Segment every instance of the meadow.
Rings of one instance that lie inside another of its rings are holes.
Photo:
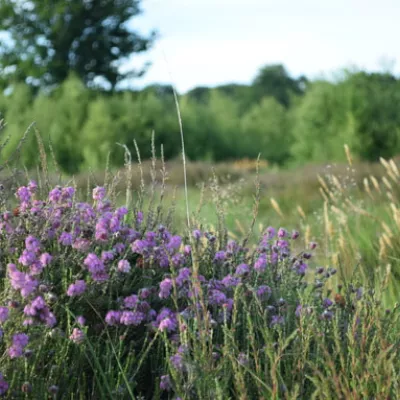
[[[294,170],[278,170],[259,160],[219,164],[187,163],[189,215],[187,211],[182,163],[153,160],[133,163],[127,151],[124,169],[62,177],[50,164],[40,142],[41,166],[30,174],[4,168],[1,204],[1,286],[0,305],[1,345],[0,395],[13,399],[392,399],[400,398],[399,379],[398,236],[400,217],[397,185],[400,175],[395,159],[372,164],[354,162],[346,146],[347,163],[334,165],[310,165]]]

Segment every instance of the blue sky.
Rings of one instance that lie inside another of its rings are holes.
[[[311,78],[322,77],[330,78],[343,67],[358,67],[370,70],[381,70],[388,67],[395,74],[400,74],[400,0],[208,0],[143,0],[143,14],[132,21],[132,27],[145,33],[154,28],[158,30],[160,37],[152,51],[135,58],[131,63],[138,66],[149,60],[152,64],[145,77],[135,82],[137,87],[152,83],[168,83],[172,81],[180,92],[202,85],[211,86],[230,82],[249,83],[262,65],[282,62],[293,76],[304,74]]]

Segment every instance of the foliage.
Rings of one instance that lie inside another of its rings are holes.
[[[91,0],[82,2],[58,0],[33,0],[26,2],[15,0],[3,0],[0,6],[0,30],[3,34],[0,43],[2,85],[7,87],[12,81],[23,82],[36,87],[44,87],[62,83],[72,71],[89,86],[100,82],[114,88],[121,81],[137,74],[133,69],[123,73],[120,70],[121,63],[134,53],[146,51],[152,43],[154,35],[146,37],[128,28],[127,23],[140,13],[140,0]]]
[[[298,80],[288,77],[284,70],[276,77],[276,67],[265,68],[262,80],[256,78],[252,85],[225,85],[214,88],[197,88],[179,97],[182,120],[188,146],[188,157],[192,160],[227,161],[236,159],[257,158],[259,152],[271,167],[339,161],[344,161],[343,144],[347,143],[357,159],[375,161],[381,156],[390,158],[399,152],[400,141],[399,136],[400,122],[397,111],[400,104],[400,83],[396,77],[386,74],[355,72],[344,72],[337,82],[321,81],[308,82],[304,87]],[[87,88],[77,75],[71,74],[59,87],[51,91],[41,90],[36,93],[27,85],[19,84],[11,91],[0,94],[0,110],[8,125],[7,132],[12,137],[4,153],[8,155],[14,151],[21,134],[34,119],[39,130],[46,133],[45,141],[51,139],[56,157],[63,171],[72,174],[88,167],[99,169],[104,165],[110,152],[110,166],[122,167],[121,149],[116,143],[126,145],[131,152],[135,152],[133,141],[145,149],[154,130],[156,147],[163,145],[165,159],[173,159],[180,156],[179,127],[173,89],[168,85],[151,85],[139,91],[126,90],[109,93]],[[35,164],[36,147],[34,138],[27,138],[30,144],[29,149],[21,156],[28,169]],[[280,100],[281,95],[272,88],[281,88],[290,100],[288,104]],[[146,150],[142,155],[145,160],[152,155]]]
[[[306,89],[307,80],[303,75],[297,79],[291,78],[283,65],[277,64],[279,65],[268,65],[262,68],[254,80],[252,86],[252,92],[256,101],[260,101],[264,97],[271,96],[275,98],[279,103],[285,107],[290,107],[291,99],[294,95],[302,95]]]
[[[0,393],[41,397],[45,392],[56,398],[60,392],[66,398],[113,398],[117,399],[160,398],[222,399],[227,398],[341,398],[398,397],[399,359],[397,342],[399,323],[398,307],[385,310],[379,306],[380,293],[364,286],[356,275],[332,291],[330,283],[337,271],[330,267],[311,267],[310,262],[317,245],[311,242],[305,251],[298,243],[299,233],[270,227],[263,232],[256,247],[250,251],[244,242],[226,241],[223,230],[214,232],[196,229],[182,234],[173,234],[167,220],[161,221],[152,208],[146,216],[139,208],[140,202],[127,207],[116,207],[108,200],[106,188],[95,187],[92,201],[80,201],[74,187],[58,186],[48,192],[32,181],[17,189],[18,208],[10,213],[5,202],[1,215],[2,263],[8,266],[3,272],[0,313],[2,362],[0,380]]]
[[[290,146],[293,140],[291,134],[287,113],[283,106],[278,103],[273,97],[266,97],[259,104],[255,105],[246,113],[242,119],[241,131],[245,132],[249,142],[249,157],[257,158],[257,153],[261,153],[262,157],[275,164],[281,165],[288,161],[290,154]],[[250,145],[254,141],[258,143],[258,150]]]
[[[328,160],[334,160],[341,161],[345,157],[342,147],[344,143],[348,143],[352,148],[356,139],[354,129],[354,121],[349,109],[349,92],[345,86],[326,82],[315,82],[307,92],[303,99],[294,111],[293,124],[293,132],[294,140],[292,144],[292,153],[295,160],[299,162],[315,161],[320,162]]]

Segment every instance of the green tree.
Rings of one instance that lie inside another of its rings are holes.
[[[262,157],[272,163],[281,164],[285,163],[288,159],[290,155],[290,147],[292,139],[288,121],[286,109],[272,97],[266,97],[258,104],[252,107],[244,116],[241,121],[241,127],[243,134],[243,139],[247,139],[247,145],[249,153],[248,156],[256,158],[260,152]]]
[[[58,84],[65,80],[71,71],[78,75],[86,84],[93,85],[99,80],[113,88],[121,81],[143,72],[132,69],[122,73],[120,69],[121,64],[134,53],[146,51],[153,42],[154,33],[146,37],[128,28],[128,22],[140,13],[140,0],[31,0],[27,1],[13,0],[1,0],[0,5],[0,71],[4,85],[8,85],[11,80],[27,83],[34,86],[41,86]]]
[[[67,172],[72,173],[78,172],[83,161],[83,150],[82,129],[86,121],[88,105],[91,97],[89,91],[77,77],[71,76],[65,81],[53,96],[53,101],[55,102],[54,111],[56,117],[52,120],[51,125],[46,129],[42,128],[44,135],[49,135],[54,145],[56,158],[61,167]],[[92,145],[98,145],[98,141]]]
[[[2,162],[9,158],[13,153],[28,127],[34,120],[32,112],[33,94],[31,88],[22,83],[15,86],[12,92],[3,98],[6,100],[6,107],[0,111],[6,122],[6,127],[2,134],[2,139],[9,138],[8,143],[1,155]],[[24,151],[20,152],[19,158],[26,167],[32,167],[37,161],[38,155],[35,137],[33,132],[31,131],[25,140],[24,147]]]
[[[351,92],[348,86],[341,84],[337,84],[321,81],[319,82],[314,82],[293,113],[292,131],[293,135],[293,144],[291,149],[295,160],[300,163],[315,162],[324,162],[330,160],[345,160],[345,155],[342,147],[346,143],[353,149],[357,144],[357,138],[354,117],[351,111]]]
[[[270,96],[274,97],[279,103],[286,107],[289,107],[293,95],[303,95],[307,84],[307,79],[303,76],[297,79],[291,78],[283,65],[278,64],[276,65],[268,65],[262,68],[252,83],[253,95],[256,102],[260,101],[263,97]]]
[[[348,76],[345,84],[351,94],[351,111],[355,121],[355,128],[357,132],[358,142],[357,150],[362,159],[372,161],[376,161],[381,157],[388,158],[398,154],[400,147],[400,81],[390,74],[358,72]]]

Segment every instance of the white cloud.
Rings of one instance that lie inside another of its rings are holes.
[[[179,90],[184,91],[198,85],[213,85],[229,82],[249,82],[254,76],[258,68],[268,63],[283,62],[292,74],[316,75],[324,71],[328,72],[354,64],[370,69],[377,68],[382,57],[398,60],[398,49],[400,3],[393,0],[370,1],[352,0],[322,1],[314,0],[297,1],[287,0],[278,1],[258,0],[148,0],[142,17],[132,24],[141,29],[158,28],[162,36],[152,52],[136,58],[133,65],[138,65],[145,60],[151,60],[153,65],[145,77],[135,83],[143,85],[153,82],[170,82],[169,69]],[[395,71],[400,71],[398,64]]]

